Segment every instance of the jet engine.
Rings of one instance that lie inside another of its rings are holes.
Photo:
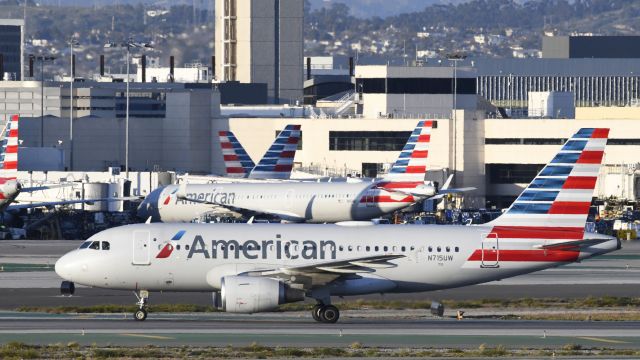
[[[304,300],[304,291],[299,289],[295,289],[281,281],[273,279],[267,278],[244,276],[226,276],[222,278],[220,295],[221,299],[222,310],[227,312],[236,313],[252,313],[270,311],[276,309],[278,305]]]

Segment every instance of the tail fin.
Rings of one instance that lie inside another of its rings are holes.
[[[12,115],[5,132],[5,137],[2,142],[2,149],[0,155],[0,176],[5,177],[10,177],[14,178],[17,176],[18,164],[18,141],[19,133],[18,131],[19,115]]]
[[[489,224],[494,226],[493,230],[499,238],[569,239],[582,239],[586,220],[604,153],[609,131],[607,128],[582,128],[567,141],[550,163],[546,165],[506,212]]]
[[[433,124],[433,120],[425,120],[419,122],[409,138],[400,155],[389,172],[384,178],[385,181],[402,182],[423,182],[425,178],[425,174],[427,169],[427,164],[428,152]]]
[[[289,179],[292,170],[294,157],[301,137],[301,125],[287,125],[284,130],[280,132],[275,141],[257,165],[249,175],[249,178],[258,179]]]
[[[253,161],[235,136],[231,131],[219,131],[219,137],[224,159],[227,176],[232,177],[247,177],[255,166]]]

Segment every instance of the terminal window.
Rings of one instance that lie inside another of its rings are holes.
[[[329,150],[336,151],[401,151],[406,143],[411,134],[411,131],[329,131]]]
[[[543,164],[486,164],[486,172],[489,176],[490,182],[493,184],[507,184],[526,183],[530,183],[545,165]]]

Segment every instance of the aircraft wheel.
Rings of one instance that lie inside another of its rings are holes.
[[[322,311],[324,306],[320,304],[318,304],[313,307],[311,312],[312,314],[313,319],[318,322],[322,322],[323,321],[320,315],[321,311]]]
[[[147,317],[147,311],[144,309],[138,309],[134,314],[134,319],[138,321],[144,321]]]
[[[320,316],[322,320],[322,322],[329,323],[336,323],[338,320],[340,315],[339,313],[339,309],[334,306],[330,305],[325,307],[324,308],[320,313]]]

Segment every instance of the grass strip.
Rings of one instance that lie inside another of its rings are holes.
[[[303,348],[263,346],[257,343],[239,347],[232,346],[220,347],[163,346],[123,347],[113,346],[101,347],[96,345],[82,346],[75,342],[52,344],[43,346],[31,345],[20,342],[10,342],[0,346],[0,358],[7,359],[66,358],[94,358],[98,359],[121,358],[152,359],[195,358],[225,358],[229,359],[242,358],[305,358],[338,357],[379,358],[385,357],[398,358],[471,358],[478,357],[505,358],[570,356],[575,357],[592,357],[615,356],[636,357],[640,356],[640,351],[605,348],[584,348],[578,344],[567,344],[558,348],[538,349],[510,349],[501,345],[493,347],[483,344],[474,349],[448,348],[392,348],[372,347],[356,342],[344,347],[319,347]]]

